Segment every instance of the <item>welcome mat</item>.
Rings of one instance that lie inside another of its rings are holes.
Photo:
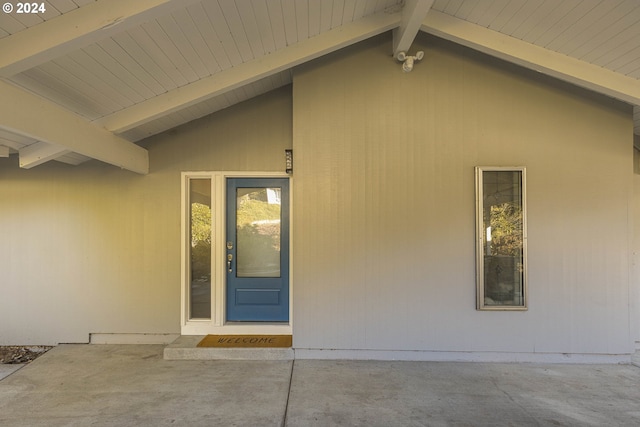
[[[197,347],[237,348],[290,348],[292,345],[292,335],[206,335],[197,345]]]

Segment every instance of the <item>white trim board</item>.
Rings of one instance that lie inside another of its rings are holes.
[[[369,360],[392,361],[473,362],[520,363],[559,363],[582,364],[631,364],[631,354],[587,354],[565,353],[521,353],[499,352],[468,352],[446,351],[414,351],[392,350],[358,350],[314,349],[294,348],[296,359],[341,360]]]
[[[290,186],[293,181],[291,175],[281,172],[229,171],[189,171],[181,173],[181,318],[181,335],[233,334],[259,334],[292,335],[293,303],[293,263],[292,259],[293,249],[293,234],[292,219],[290,221],[289,304],[289,323],[235,322],[225,323],[225,262],[226,244],[225,233],[226,209],[225,204],[226,178],[255,177],[268,177],[290,178]],[[187,200],[188,192],[188,178],[211,178],[212,222],[212,230],[214,237],[211,253],[212,276],[211,291],[212,298],[211,305],[212,314],[211,319],[188,319],[189,302],[188,298],[189,284],[189,274],[186,261],[188,252],[187,221],[189,216]],[[292,217],[293,197],[290,191],[290,219]]]
[[[177,339],[180,335],[176,333],[90,333],[89,344],[155,344],[168,345]]]

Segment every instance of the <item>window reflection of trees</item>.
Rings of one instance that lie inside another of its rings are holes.
[[[523,294],[523,216],[521,190],[521,173],[517,171],[485,171],[483,177],[484,210],[483,219],[486,235],[484,263],[485,305],[521,305]]]
[[[191,203],[191,251],[192,273],[192,280],[196,281],[201,280],[210,276],[211,243],[211,207],[199,203]]]
[[[280,217],[281,213],[280,198],[280,189],[262,188],[254,188],[252,189],[238,189],[238,202],[236,223],[237,227],[237,277],[280,277]]]
[[[489,222],[491,229],[491,253],[494,255],[513,256],[518,257],[522,255],[522,210],[518,202],[507,202],[490,207],[490,218]]]

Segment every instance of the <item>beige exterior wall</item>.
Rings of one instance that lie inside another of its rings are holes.
[[[632,331],[637,350],[640,350],[640,175],[634,175],[634,206],[633,216],[634,234],[632,279],[632,288],[630,294],[630,298],[632,313]]]
[[[633,235],[634,237],[632,259],[633,263],[632,270],[632,287],[630,295],[632,314],[632,336],[634,337],[636,349],[640,351],[640,150],[634,148],[634,184],[633,221]],[[634,147],[640,147],[640,136],[634,134]]]
[[[15,158],[0,160],[0,345],[87,342],[90,333],[143,334],[180,333],[180,172],[204,170],[283,171],[283,149],[294,147],[293,204],[293,312],[294,346],[298,349],[398,350],[540,354],[628,354],[640,328],[632,306],[640,307],[640,295],[629,249],[639,246],[633,239],[639,187],[633,175],[630,108],[437,39],[420,35],[411,51],[423,49],[426,57],[407,75],[391,57],[390,33],[300,67],[295,73],[293,90],[284,88],[144,141],[150,152],[151,173],[144,177],[95,162],[75,167],[53,163],[21,171]],[[475,231],[474,166],[510,166],[527,166],[529,253],[529,310],[525,312],[480,312],[475,310]]]
[[[180,333],[180,171],[237,170],[281,171],[284,167],[284,148],[291,148],[291,87],[286,87],[145,141],[150,151],[151,174],[142,177],[95,161],[74,167],[53,162],[30,170],[19,170],[16,158],[0,160],[0,344],[54,344],[62,342],[87,342],[91,333]]]
[[[444,352],[497,352],[539,354],[629,354],[632,342],[629,310],[632,178],[632,119],[629,107],[421,34],[411,51],[425,50],[425,58],[406,75],[391,57],[390,36],[384,35],[299,68],[294,77],[294,325],[294,346],[299,349],[421,350]],[[524,312],[480,312],[475,309],[475,235],[474,166],[526,166],[528,187],[529,310]]]

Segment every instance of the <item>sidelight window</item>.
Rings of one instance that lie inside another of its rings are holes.
[[[189,284],[189,319],[207,319],[211,318],[212,248],[212,211],[211,178],[190,178],[188,182],[189,190],[189,240],[188,244]]]

